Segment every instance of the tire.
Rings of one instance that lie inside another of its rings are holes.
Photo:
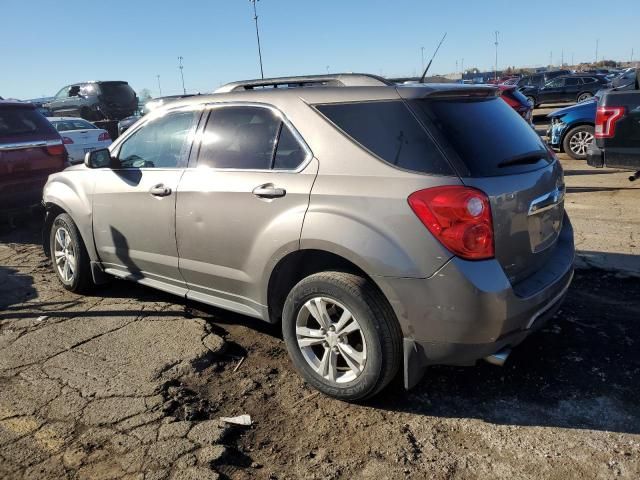
[[[531,96],[526,96],[527,100],[530,102],[533,107],[533,108],[537,108],[539,105],[536,104],[536,100],[535,97]]]
[[[569,155],[572,158],[576,160],[582,160],[586,159],[588,145],[594,141],[594,127],[590,125],[580,125],[569,130],[565,135],[562,142],[563,151]]]
[[[588,99],[594,97],[592,96],[594,95],[589,92],[583,92],[578,95],[577,100],[578,103],[582,102]]]
[[[53,221],[49,235],[50,255],[54,270],[64,288],[72,292],[81,293],[89,291],[93,286],[89,257],[76,225],[68,214],[62,212]],[[68,271],[64,265],[68,265]]]
[[[402,334],[395,315],[385,297],[367,280],[354,274],[333,271],[317,273],[303,279],[291,290],[284,305],[282,326],[284,339],[291,359],[296,369],[309,384],[324,394],[345,401],[361,401],[378,394],[396,375],[402,362]],[[316,319],[319,314],[318,303],[331,318],[324,318],[326,330]],[[345,311],[351,314],[351,319],[341,324],[340,319],[347,318]],[[333,369],[331,360],[322,363],[325,358],[335,360]],[[302,346],[299,341],[311,344]],[[302,331],[307,335],[299,335]]]

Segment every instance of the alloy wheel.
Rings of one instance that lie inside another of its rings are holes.
[[[324,379],[339,384],[353,381],[361,374],[364,369],[367,358],[367,352],[366,343],[362,329],[357,320],[347,308],[335,300],[327,297],[314,297],[309,300],[301,307],[296,320],[296,340],[304,359],[315,372]]]
[[[592,143],[594,139],[594,135],[592,133],[585,131],[579,131],[572,135],[569,141],[570,150],[577,155],[582,156],[586,155],[587,151],[587,147]]]
[[[591,96],[591,95],[587,93],[582,93],[578,98],[578,102],[582,102],[592,97]]]
[[[60,276],[63,281],[69,283],[73,282],[76,270],[76,256],[69,232],[63,227],[58,227],[55,233],[54,242],[54,258],[57,270]]]

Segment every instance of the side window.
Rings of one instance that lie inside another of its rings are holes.
[[[76,97],[79,95],[80,91],[80,86],[78,85],[73,85],[69,87],[68,97]]]
[[[585,77],[583,80],[585,84],[589,84],[596,83],[597,81],[597,79],[592,77]]]
[[[306,158],[307,152],[296,138],[287,125],[283,123],[280,133],[273,165],[274,170],[294,170],[302,164]]]
[[[562,87],[564,83],[564,79],[560,78],[558,78],[548,82],[546,85],[547,88],[557,88]]]
[[[203,134],[198,159],[198,166],[206,166],[214,168],[249,169],[258,169],[262,170],[271,168],[277,136],[280,130],[281,120],[272,110],[260,107],[242,106],[230,106],[212,109]]]
[[[580,78],[568,78],[564,81],[566,82],[565,85],[568,86],[575,86],[583,84]]]
[[[96,88],[95,84],[89,83],[88,83],[86,84],[81,85],[80,89],[80,93],[84,96],[96,95]]]
[[[178,111],[168,113],[156,119],[150,121],[135,132],[124,142],[120,148],[118,156],[121,168],[177,168],[185,165],[190,147],[193,139],[193,134],[200,111]]]

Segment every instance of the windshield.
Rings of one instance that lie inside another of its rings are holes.
[[[61,132],[65,131],[80,130],[93,129],[97,128],[92,124],[84,120],[80,119],[74,119],[72,120],[67,120],[53,121],[51,122],[57,131]]]

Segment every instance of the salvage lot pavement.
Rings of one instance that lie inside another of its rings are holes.
[[[582,266],[592,267],[578,272],[563,308],[549,324],[516,349],[503,369],[481,363],[475,368],[433,367],[417,388],[406,394],[398,385],[366,405],[349,405],[317,394],[299,379],[289,362],[278,329],[247,318],[195,304],[134,284],[117,281],[84,298],[62,290],[40,248],[38,219],[23,220],[15,230],[0,225],[0,478],[159,478],[417,478],[637,478],[640,474],[640,349],[640,281],[619,272],[638,274],[640,222],[637,206],[640,187],[628,182],[624,172],[588,169],[583,162],[564,160],[568,190],[567,207],[573,220]],[[254,423],[250,428],[223,424],[218,418],[250,413]]]

